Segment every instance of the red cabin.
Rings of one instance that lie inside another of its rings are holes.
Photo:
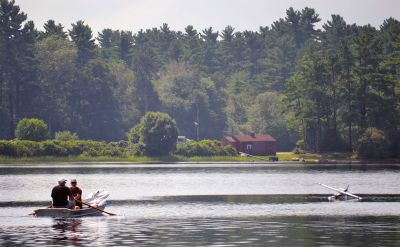
[[[241,135],[227,136],[222,139],[221,144],[225,146],[231,144],[238,152],[242,152],[247,154],[263,156],[266,155],[276,155],[276,140],[271,136],[267,134],[262,134],[258,135],[254,134],[248,135]]]

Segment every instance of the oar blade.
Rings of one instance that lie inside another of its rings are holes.
[[[82,204],[94,209],[98,210],[99,211],[107,214],[112,216],[116,216],[118,215],[110,212],[108,212],[97,207],[91,205],[87,203],[83,202],[79,200],[75,200],[78,202],[81,202]]]

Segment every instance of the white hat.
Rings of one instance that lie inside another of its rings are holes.
[[[60,178],[58,181],[58,183],[63,183],[67,181],[65,178]]]

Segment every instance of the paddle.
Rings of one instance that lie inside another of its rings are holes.
[[[89,207],[97,210],[112,216],[117,216],[117,214],[112,213],[108,212],[96,207],[91,205],[79,200],[75,199],[75,201],[76,201],[83,204],[84,205],[88,206]]]

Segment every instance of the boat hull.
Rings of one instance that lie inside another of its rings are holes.
[[[83,209],[73,210],[65,208],[46,208],[44,209],[38,209],[34,211],[34,216],[45,217],[68,218],[76,217],[93,216],[98,216],[102,215],[102,212],[92,208],[85,208]],[[99,209],[104,210],[105,207],[98,207]]]
[[[361,199],[350,197],[346,196],[348,195],[344,195],[336,196],[338,195],[328,196],[328,201],[332,202],[335,201],[360,201]]]

